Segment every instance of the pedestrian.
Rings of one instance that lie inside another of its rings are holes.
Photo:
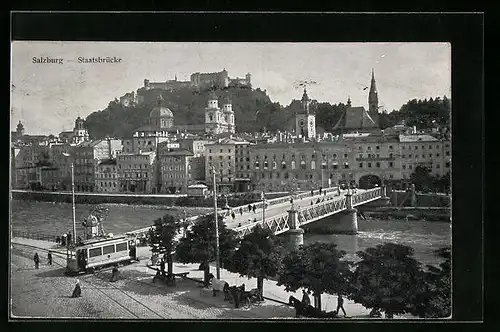
[[[310,299],[308,293],[304,290],[302,290],[303,295],[302,300],[303,307],[304,306],[309,306],[311,302],[310,303]]]
[[[346,315],[346,314],[345,310],[343,306],[344,301],[342,295],[338,295],[337,302],[337,316],[339,312],[339,309],[343,309],[342,310],[344,314],[344,318]]]
[[[257,220],[254,216],[253,222],[256,223],[257,221]]]
[[[47,256],[48,260],[48,265],[52,265],[52,255],[51,251],[49,251]]]
[[[324,196],[326,196],[326,191],[323,191]]]
[[[252,207],[249,203],[248,208],[248,212],[251,212],[252,211]]]
[[[240,211],[240,215],[243,215],[243,210],[240,206],[239,213]]]
[[[310,203],[311,207],[313,205],[313,201],[311,201]]]
[[[76,281],[76,284],[71,297],[73,298],[80,297],[81,297],[81,288],[78,278]]]
[[[65,234],[63,234],[61,240],[61,244],[62,246],[66,246],[66,241],[67,243],[66,239],[67,235]]]
[[[68,245],[70,244],[72,239],[72,235],[71,232],[68,232],[67,235],[67,245]]]
[[[233,210],[231,213],[231,216],[233,220],[233,222],[236,216]]]
[[[241,227],[241,223],[238,223],[237,227]]]
[[[61,241],[61,240],[60,236],[57,236],[56,239],[56,244],[59,245]]]
[[[314,196],[314,192],[312,188],[311,191],[311,196]]]
[[[115,265],[112,270],[112,275],[110,281],[111,282],[117,281],[118,277],[119,270],[118,269],[117,265]]]
[[[322,192],[322,187],[320,187],[319,189],[319,193],[321,196]]]
[[[40,261],[38,253],[35,253],[34,257],[33,259],[35,264],[35,268],[38,269],[39,267],[39,263]]]
[[[160,270],[162,275],[165,276],[165,262],[163,258],[160,261]]]
[[[256,210],[256,206],[254,204],[252,207],[253,212],[254,214]]]

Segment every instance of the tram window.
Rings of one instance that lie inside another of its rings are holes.
[[[100,248],[95,248],[89,249],[89,257],[94,257],[102,255],[102,251],[101,249],[103,248],[98,247]]]
[[[127,249],[127,244],[125,241],[124,243],[120,243],[116,244],[116,252],[122,251],[126,251]]]
[[[103,254],[107,254],[114,253],[115,251],[114,245],[107,245],[109,246],[104,246],[103,249]]]

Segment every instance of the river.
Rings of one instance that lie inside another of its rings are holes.
[[[437,264],[441,261],[434,255],[433,251],[441,247],[451,245],[451,227],[449,222],[408,221],[401,220],[358,220],[359,233],[355,235],[340,235],[304,234],[304,245],[316,242],[332,242],[337,244],[338,248],[346,251],[348,259],[354,259],[356,251],[362,250],[387,242],[392,242],[410,246],[414,249],[415,258],[424,264]],[[11,204],[11,225],[13,230],[46,234],[61,234],[72,229],[72,217],[71,204],[13,200]],[[153,220],[168,212],[168,207],[116,205],[109,204],[109,215],[104,224],[105,231],[117,234],[150,226]],[[94,206],[77,204],[76,208],[77,234],[83,234],[81,222]]]

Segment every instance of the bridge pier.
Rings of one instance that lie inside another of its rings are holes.
[[[298,249],[301,244],[302,246],[304,242],[303,239],[304,229],[299,228],[298,221],[298,212],[292,204],[292,209],[288,210],[289,216],[289,221],[290,229],[285,233],[287,245],[290,250]]]

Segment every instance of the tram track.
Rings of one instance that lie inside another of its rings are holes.
[[[107,283],[106,285],[111,287],[106,287],[100,288],[98,284],[99,280],[105,281],[101,279],[94,280],[92,283],[91,279],[96,277],[100,274],[107,271],[111,270],[113,268],[106,268],[108,269],[103,269],[93,274],[85,275],[79,277],[79,280],[86,282],[90,287],[85,288],[98,291],[110,300],[127,312],[136,318],[140,319],[145,317],[139,315],[135,313],[126,306],[119,302],[116,298],[112,296],[105,291],[115,291],[121,295],[124,295],[126,299],[131,300],[136,304],[140,305],[140,307],[147,309],[147,311],[151,312],[160,319],[165,319],[171,317],[166,317],[145,305],[140,301],[111,283]],[[32,250],[36,250],[48,252],[49,251],[53,252],[53,250],[38,247],[30,245],[16,243],[12,245],[26,246]],[[67,266],[58,262],[53,258],[53,264],[63,268]],[[59,254],[55,257],[62,258],[62,254]]]

